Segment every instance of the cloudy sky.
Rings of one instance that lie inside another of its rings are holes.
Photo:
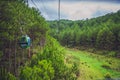
[[[108,13],[115,12],[119,10],[120,10],[120,0],[60,0],[60,19],[78,20],[80,20],[88,18],[92,18],[104,15]],[[47,20],[58,20],[58,4],[59,0],[28,0],[29,4],[30,7],[34,7],[39,9],[41,13],[45,18]]]

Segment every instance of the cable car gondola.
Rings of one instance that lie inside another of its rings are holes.
[[[24,35],[20,38],[19,43],[20,47],[24,49],[27,48],[29,48],[31,43],[31,40],[29,36],[28,35]]]

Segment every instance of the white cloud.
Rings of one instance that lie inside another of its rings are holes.
[[[90,18],[100,16],[106,14],[106,13],[115,12],[120,9],[120,5],[119,4],[111,3],[95,2],[82,1],[70,2],[71,1],[67,2],[68,1],[64,2],[65,1],[61,2],[60,8],[61,18],[75,20]],[[53,18],[56,19],[58,19],[57,13],[58,11],[58,1],[53,1],[55,2],[48,2],[44,3],[46,2],[42,3],[36,3],[39,7],[39,9],[43,9],[42,12],[43,15],[46,19],[53,20]],[[50,12],[53,11],[52,13]],[[45,8],[42,8],[43,7]],[[53,17],[54,16],[56,17]]]
[[[61,13],[63,13],[67,15],[68,15],[68,19],[76,20],[77,19],[82,19],[96,17],[92,15],[95,14],[97,11],[101,11],[102,13],[102,10],[104,15],[105,13],[103,12],[114,12],[120,9],[120,5],[113,4],[107,3],[97,3],[93,2],[95,3],[91,2],[87,3],[89,2],[81,2],[77,3],[68,3],[70,4],[66,3],[61,3]],[[103,13],[99,14],[97,15],[99,16]]]

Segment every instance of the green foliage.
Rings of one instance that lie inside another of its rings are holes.
[[[103,49],[112,50],[113,48],[115,38],[113,34],[109,29],[104,27],[104,29],[99,31],[97,37],[97,46],[101,49]]]
[[[7,79],[8,75],[7,77],[7,72],[5,68],[0,67],[0,80],[7,80],[8,78]]]
[[[104,77],[105,77],[106,80],[112,80],[111,77],[110,73],[106,73]]]
[[[30,80],[31,79],[30,76],[32,76],[32,69],[31,68],[26,66],[27,67],[24,67],[21,71],[20,76],[20,80]]]
[[[117,56],[117,52],[112,51],[108,53],[108,56],[114,57]]]
[[[34,8],[31,8],[27,5],[25,3],[26,0],[0,0],[0,67],[3,66],[6,68],[6,72],[8,72],[8,68],[12,74],[13,72],[14,76],[15,74],[19,74],[18,71],[19,66],[23,66],[28,58],[28,52],[29,51],[20,49],[19,45],[17,44],[19,40],[22,35],[26,35],[26,34],[31,38],[32,44],[32,49],[31,48],[30,53],[33,53],[33,50],[31,50],[34,48],[38,46],[40,47],[44,46],[47,32],[48,28],[47,29],[47,24],[45,20],[38,10]],[[29,73],[29,69],[27,67],[28,71]],[[24,55],[24,59],[23,57],[22,55]],[[4,76],[6,76],[5,74]],[[4,80],[3,78],[2,80]]]
[[[101,65],[102,67],[106,69],[110,69],[111,68],[109,64],[105,63]]]
[[[6,69],[1,69],[2,76],[0,78],[2,80],[8,80],[8,78],[11,80],[16,80],[16,78],[12,73],[17,74],[16,73],[21,64],[23,67],[18,72],[21,74],[17,73],[19,76],[20,80],[76,80],[79,75],[80,75],[77,64],[73,64],[72,67],[69,67],[65,64],[64,59],[64,50],[56,40],[47,35],[48,27],[47,28],[48,25],[45,20],[41,15],[39,11],[34,8],[27,7],[29,6],[24,4],[26,0],[8,0],[6,1],[0,1],[0,53],[0,66],[5,66]],[[115,42],[120,42],[119,25],[113,24],[115,23],[119,24],[119,21],[116,20],[120,20],[119,16],[120,16],[118,11],[116,14],[115,12],[115,20],[112,16],[110,21],[106,19],[108,18],[105,18],[101,17],[84,21],[83,20],[79,21],[61,20],[61,23],[58,32],[57,29],[57,22],[53,20],[53,23],[49,22],[52,29],[49,33],[59,41],[60,41],[62,45],[66,45],[70,47],[76,46],[90,46],[99,48],[103,49],[107,49],[109,50],[114,49],[119,50],[120,45]],[[17,42],[20,37],[25,34],[28,34],[32,40],[32,46],[31,53],[33,53],[33,51],[36,47],[36,50],[37,54],[34,54],[29,64],[27,65],[23,65],[25,61],[21,59],[23,54],[25,56],[24,57],[28,59],[27,56],[27,52],[26,50],[22,50],[17,46]],[[103,24],[101,23],[104,23],[106,27],[103,30]],[[104,42],[105,41],[107,42],[102,46],[104,47],[100,47]],[[113,14],[108,14],[110,15],[105,15],[108,17],[112,15]],[[7,69],[8,69],[9,68],[10,72],[9,74]],[[7,60],[3,62],[2,61],[2,60]],[[42,48],[41,49],[37,48],[38,47]],[[9,66],[8,66],[8,62],[9,62]],[[15,58],[12,57],[14,56]]]
[[[37,65],[35,65],[32,67],[24,66],[26,67],[22,68],[20,75],[20,80],[49,80],[53,79],[54,75],[54,70],[52,66],[50,61],[44,60],[40,61],[39,61]]]
[[[0,50],[0,60],[3,54],[2,50],[1,52]]]
[[[15,76],[9,72],[6,72],[8,71],[4,68],[0,68],[0,80],[17,80]]]
[[[8,80],[17,80],[17,79],[13,74],[9,73],[8,74]]]
[[[0,33],[3,35],[0,35],[3,38],[0,38],[1,39],[0,46],[2,46],[0,50],[0,51],[4,51],[8,52],[6,53],[7,54],[11,52],[11,55],[16,57],[16,58],[12,60],[16,61],[16,63],[12,62],[11,64],[12,64],[15,66],[12,68],[11,66],[11,70],[15,70],[13,68],[17,71],[16,67],[20,67],[16,65],[24,64],[24,60],[22,60],[22,56],[23,54],[25,58],[27,57],[27,53],[24,49],[22,53],[19,48],[18,46],[17,48],[17,42],[20,37],[25,34],[29,35],[32,40],[32,48],[31,53],[35,48],[38,49],[37,47],[39,47],[42,49],[38,50],[37,54],[34,54],[30,63],[20,69],[20,74],[19,76],[20,80],[60,80],[69,80],[74,78],[73,74],[67,66],[65,65],[64,60],[64,50],[56,40],[47,35],[47,31],[48,30],[47,25],[44,18],[41,15],[39,11],[34,8],[29,8],[24,2],[20,1],[1,1],[0,5],[1,9],[0,7],[1,15],[3,16],[0,16],[1,18],[0,28],[2,32]],[[69,39],[69,33],[65,33],[67,34],[67,36],[63,36],[64,39],[65,37],[67,42]],[[12,72],[15,74],[17,73],[13,71],[10,72]],[[46,37],[46,35],[47,36],[47,40]],[[3,53],[4,55],[5,55],[5,53]],[[14,54],[15,52],[16,54],[16,55]],[[11,75],[10,75],[11,77],[13,76]],[[8,51],[5,50],[7,49]],[[7,58],[9,57],[4,57]],[[4,41],[3,39],[4,37]],[[61,29],[62,31],[62,28]],[[22,29],[24,30],[21,30]],[[7,66],[6,67],[7,69]]]
[[[58,21],[48,21],[49,25],[51,29],[50,35],[57,39],[62,45],[70,47],[78,46],[79,47],[83,46],[86,47],[93,47],[98,49],[109,50],[115,50],[119,51],[120,49],[120,45],[119,47],[120,41],[119,35],[120,27],[120,14],[119,16],[120,11],[117,11],[119,12],[107,14],[103,16],[91,19],[81,20],[74,21],[68,20],[60,20],[60,27],[57,26],[57,22]],[[58,34],[55,32],[57,28],[58,27],[59,30],[59,34]]]
[[[50,37],[51,36],[48,36],[47,41],[45,42],[47,42],[42,51],[41,51],[35,55],[33,55],[30,66],[33,67],[34,65],[38,65],[39,63],[37,62],[44,60],[50,61],[53,68],[52,72],[54,72],[54,77],[49,78],[52,80],[57,80],[55,79],[60,80],[65,80],[63,79],[68,80],[75,78],[74,79],[77,77],[72,75],[76,73],[71,71],[73,69],[70,69],[65,65],[64,60],[64,50],[60,45],[55,39]],[[50,75],[53,76],[50,74],[47,76],[50,77]],[[45,73],[47,70],[44,70]]]
[[[80,74],[81,75],[76,78],[79,80],[98,80],[96,79],[105,80],[109,80],[116,79],[120,77],[120,69],[119,71],[120,65],[120,60],[117,58],[108,57],[101,55],[97,54],[97,51],[96,54],[94,54],[90,52],[78,50],[70,49],[66,48],[66,52],[67,56],[69,55],[68,59],[69,58],[72,61],[77,62],[75,63],[79,66],[76,67],[79,67],[78,70],[75,68],[74,68],[75,70],[73,71],[77,71],[75,72]],[[105,79],[105,74],[106,76],[108,72],[109,76],[113,79]],[[103,65],[104,67],[101,66]]]

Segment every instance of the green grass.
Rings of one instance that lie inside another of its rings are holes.
[[[91,53],[86,51],[82,51],[71,49],[66,49],[66,54],[67,62],[69,62],[69,66],[71,62],[76,62],[78,65],[79,63],[80,75],[78,78],[78,80],[93,80],[102,79],[102,80],[104,79],[106,75],[108,75],[112,78],[120,78],[120,59],[112,58],[113,57],[108,57],[96,54]]]

